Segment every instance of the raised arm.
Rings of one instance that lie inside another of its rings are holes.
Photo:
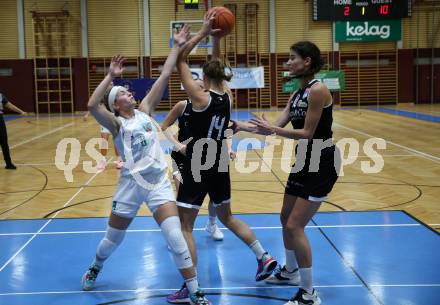
[[[108,73],[94,91],[88,102],[88,109],[90,113],[94,116],[98,123],[106,128],[111,132],[114,137],[118,134],[120,126],[120,121],[116,118],[114,114],[107,110],[100,102],[103,98],[105,94],[107,89],[111,84],[114,78],[121,75],[124,69],[122,64],[125,62],[125,58],[119,55],[117,55],[112,58],[109,69]]]
[[[203,103],[207,96],[207,94],[194,80],[190,69],[187,63],[183,61],[177,63],[177,65],[181,81],[184,89],[188,95],[189,99],[195,104]]]
[[[211,34],[218,32],[220,30],[212,30],[212,23],[215,16],[214,12],[208,15],[205,15],[203,25],[202,27],[186,44],[179,55],[177,66],[183,86],[192,102],[196,104],[201,103],[206,99],[207,93],[194,82],[191,71],[186,61],[187,57],[191,51],[202,39]]]
[[[170,77],[176,64],[177,58],[181,49],[187,41],[189,37],[189,26],[185,25],[179,33],[175,33],[173,37],[174,40],[173,47],[167,58],[162,71],[159,78],[156,80],[148,94],[146,95],[139,106],[139,110],[151,115],[161,100],[164,92],[168,84],[169,77]]]
[[[213,36],[213,44],[212,55],[212,59],[220,59],[221,54],[220,49],[220,38],[216,36]]]
[[[221,54],[220,48],[220,44],[221,38],[216,36],[214,36],[213,39],[213,46],[212,59],[216,59],[220,60]],[[228,82],[224,80],[223,83],[223,90],[228,93],[231,99],[231,104],[233,103],[232,98],[233,95],[231,90],[229,87]],[[232,112],[232,108],[231,106],[231,110]]]

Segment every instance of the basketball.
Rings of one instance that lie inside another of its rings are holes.
[[[213,29],[221,29],[222,31],[218,33],[217,32],[214,36],[218,37],[222,37],[227,35],[231,33],[235,25],[235,17],[231,11],[225,7],[221,6],[217,6],[219,7],[214,7],[210,9],[207,13],[208,14],[212,12],[215,12],[216,14],[215,18],[213,22]]]
[[[354,299],[365,300],[359,305],[440,305],[440,235],[440,0],[62,0],[0,0],[0,281],[0,305],[108,304],[139,300],[138,304],[239,305],[347,305]],[[394,276],[397,265],[405,267],[400,277]],[[270,289],[276,286],[296,286],[290,290]]]

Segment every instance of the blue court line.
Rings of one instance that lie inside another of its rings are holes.
[[[255,117],[252,113],[257,111],[260,112],[271,112],[269,111],[261,111],[257,109],[251,109],[249,110],[241,110],[233,111],[231,114],[231,119],[236,120],[248,120]],[[162,123],[165,119],[168,114],[168,111],[158,111],[153,114],[153,118],[159,123]]]
[[[401,110],[386,108],[381,107],[375,108],[371,107],[366,109],[370,110],[385,113],[395,115],[411,118],[419,120],[427,121],[431,122],[440,123],[440,116],[433,115],[415,112]]]
[[[82,117],[85,115],[81,114],[75,114],[65,113],[62,113],[58,114],[48,114],[32,115],[25,116],[19,115],[3,115],[4,120],[7,121],[12,121],[12,120],[28,118],[28,119],[33,118],[41,118],[60,117]]]
[[[16,119],[23,118],[23,116],[17,115],[3,115],[4,121],[11,121]]]

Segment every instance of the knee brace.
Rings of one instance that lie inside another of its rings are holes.
[[[178,269],[184,269],[189,268],[193,266],[192,259],[188,247],[181,230],[181,226],[179,218],[176,216],[172,216],[167,218],[161,223],[160,227],[165,238],[172,251],[176,265]]]
[[[107,259],[121,243],[124,238],[126,230],[121,230],[113,228],[109,226],[108,225],[106,233],[104,237],[101,241],[99,245],[96,253],[97,257],[103,260]]]

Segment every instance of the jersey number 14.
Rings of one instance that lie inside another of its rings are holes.
[[[225,117],[221,118],[220,116],[213,116],[211,122],[207,137],[208,138],[213,138],[212,135],[214,129],[218,130],[217,131],[217,135],[216,140],[221,140],[222,134],[222,132],[221,132],[224,126],[225,121]]]

